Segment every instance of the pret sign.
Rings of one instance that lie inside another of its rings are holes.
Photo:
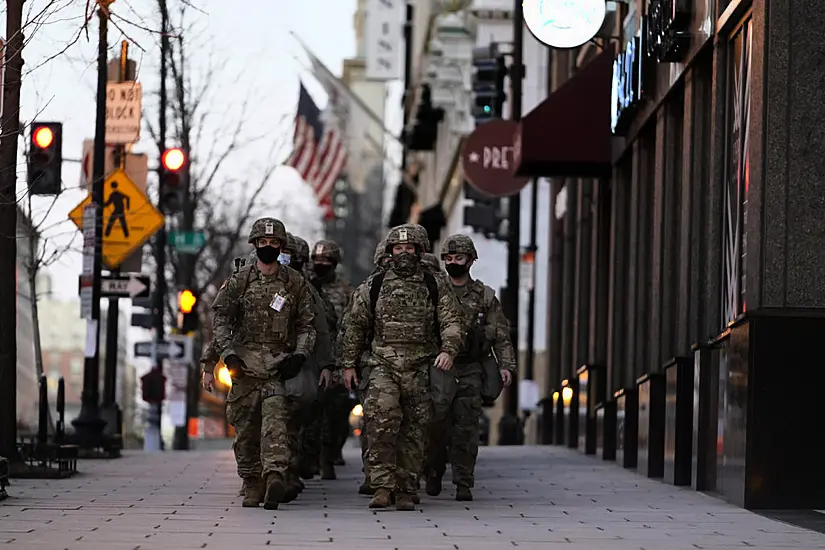
[[[142,91],[141,84],[137,82],[107,82],[107,88],[105,125],[106,123],[106,144],[111,145],[130,144],[139,141],[140,137],[142,104]]]
[[[493,120],[476,128],[465,141],[461,154],[461,165],[465,179],[479,192],[492,197],[510,196],[520,191],[530,178],[515,176],[514,152],[513,141],[518,125],[515,121]]]

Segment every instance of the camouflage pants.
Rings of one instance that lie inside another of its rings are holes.
[[[369,387],[367,383],[363,383],[358,390],[358,397],[363,409],[362,426],[361,428],[360,441],[362,464],[362,471],[365,475],[365,479],[369,480],[370,470],[368,458],[369,441],[368,434],[367,409],[368,391]]]
[[[290,452],[289,474],[297,478],[300,474],[300,467],[303,455],[303,434],[305,430],[305,417],[307,416],[306,407],[300,407],[293,403],[289,403],[290,412],[287,424],[287,430]]]
[[[247,376],[234,382],[226,399],[226,413],[227,421],[235,428],[235,438],[233,444],[233,449],[236,461],[238,475],[244,479],[258,479],[262,476],[261,453],[261,439],[262,417],[261,391],[264,381]]]
[[[445,473],[448,452],[452,471],[452,481],[455,486],[474,487],[474,471],[478,453],[479,419],[482,412],[481,383],[481,374],[477,372],[458,373],[454,396],[448,401],[438,401],[434,403],[432,421],[429,427],[429,442],[427,450],[426,471],[440,477]]]
[[[320,399],[302,409],[301,423],[302,421],[301,438],[301,456],[300,460],[303,465],[312,471],[316,471],[319,466],[319,460],[321,445],[321,432],[323,408]]]
[[[369,380],[370,390],[366,396],[365,417],[369,432],[369,444],[367,452],[367,462],[370,468],[369,477],[372,488],[414,494],[418,487],[418,476],[424,459],[425,431],[431,415],[431,404],[429,392],[429,375],[427,369],[399,372],[382,365],[373,368]]]
[[[262,400],[261,409],[262,413],[261,434],[261,452],[262,474],[264,478],[275,474],[284,482],[292,464],[292,454],[296,447],[296,441],[290,437],[290,426],[295,420],[295,406],[293,402],[283,395],[272,395]]]

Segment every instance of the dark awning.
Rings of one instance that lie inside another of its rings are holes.
[[[613,48],[609,46],[522,119],[516,132],[514,152],[515,173],[522,176],[539,177],[602,177],[610,174],[612,169],[611,105],[614,53]]]

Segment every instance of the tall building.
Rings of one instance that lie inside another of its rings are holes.
[[[32,433],[36,430],[38,414],[38,379],[36,367],[34,343],[34,326],[32,318],[32,296],[31,273],[32,267],[30,249],[38,250],[39,237],[29,218],[22,210],[18,208],[17,219],[17,309],[16,325],[17,341],[17,415],[20,434]]]

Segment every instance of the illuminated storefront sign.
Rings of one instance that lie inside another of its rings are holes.
[[[644,54],[642,36],[636,36],[628,43],[626,49],[619,54],[613,65],[613,76],[611,118],[611,129],[614,134],[619,135],[625,133],[635,111],[644,94],[643,86]]]
[[[690,27],[692,14],[690,8],[691,0],[650,0],[647,4],[646,17],[646,47],[648,56],[659,62],[668,63],[683,61],[690,48],[691,38]]]

